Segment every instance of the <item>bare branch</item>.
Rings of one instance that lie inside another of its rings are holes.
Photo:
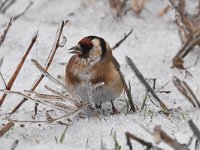
[[[15,140],[13,144],[12,145],[11,150],[15,150],[19,142],[19,140]]]
[[[129,66],[131,69],[135,74],[140,81],[145,87],[147,91],[151,93],[155,100],[157,100],[157,101],[160,105],[160,106],[163,110],[163,112],[167,115],[169,115],[168,110],[169,110],[166,106],[160,99],[156,94],[155,92],[151,87],[146,81],[145,79],[138,69],[133,62],[132,59],[127,56],[126,57],[126,61]]]
[[[127,141],[127,145],[128,145],[130,150],[134,150],[133,149],[130,139],[132,139],[136,141],[141,144],[141,145],[146,146],[147,150],[153,149],[156,150],[162,150],[162,149],[155,146],[151,143],[143,140],[143,139],[140,138],[136,136],[132,133],[128,132],[125,133],[125,134]]]
[[[6,125],[1,128],[0,129],[0,137],[1,137],[14,126],[14,122],[8,122]]]
[[[46,63],[45,65],[45,69],[47,72],[52,62],[57,50],[60,46],[60,39],[65,25],[67,24],[68,20],[64,20],[66,21],[61,21],[61,23],[58,29],[56,34],[56,38],[53,44],[52,50],[51,50]],[[43,74],[41,75],[40,75],[32,86],[32,89],[31,87],[30,91],[34,91],[40,83],[42,80],[44,76]],[[12,110],[11,114],[16,112],[20,107],[23,103],[27,101],[27,99],[23,98],[25,99],[22,99],[18,105]]]
[[[200,108],[200,102],[195,95],[191,89],[185,81],[181,81],[178,77],[174,76],[173,78],[173,82],[175,86],[181,94],[185,96],[194,107],[196,107]]]
[[[10,18],[9,22],[8,22],[4,31],[3,32],[3,33],[0,37],[0,47],[2,45],[10,28],[12,24],[13,18]]]
[[[31,1],[23,11],[19,14],[13,17],[13,21],[15,21],[26,13],[32,5],[33,3],[33,1]]]
[[[193,122],[192,120],[189,120],[189,123],[190,127],[192,130],[195,136],[197,137],[198,141],[200,141],[200,131]]]
[[[6,90],[10,90],[12,87],[12,86],[14,83],[23,65],[27,57],[33,46],[36,41],[37,37],[37,32],[32,39],[30,44],[24,55],[21,60],[12,76],[7,85],[7,86]],[[5,94],[1,97],[0,102],[0,107],[1,107],[6,97],[6,94]]]
[[[35,99],[34,96],[33,96],[30,94],[27,95],[27,94],[21,92],[8,90],[0,89],[0,92],[3,92],[5,94],[15,94],[25,97],[25,98],[30,100],[34,102],[37,102],[44,105],[61,111],[67,112],[67,111],[60,107],[58,107],[52,102],[43,100]]]
[[[138,16],[139,16],[144,8],[145,2],[145,0],[131,0],[131,7],[135,13],[137,17]]]
[[[127,34],[125,33],[124,37],[113,46],[112,49],[113,50],[120,46],[122,42],[123,42],[130,36],[133,31],[133,29],[131,29]]]
[[[174,139],[173,139],[164,132],[160,127],[161,126],[156,125],[158,126],[155,126],[154,131],[154,139],[157,144],[160,143],[161,140],[170,146],[175,150],[188,150],[190,149],[186,146],[188,145],[181,144],[177,142],[179,141],[177,141]]]
[[[2,80],[5,87],[6,89],[7,87],[6,82],[1,71],[1,65],[2,67],[4,57],[3,56],[0,60],[0,76]]]
[[[18,0],[7,0],[6,2],[6,6],[4,3],[4,7],[1,9],[0,10],[3,14],[8,10],[6,9],[8,9]]]

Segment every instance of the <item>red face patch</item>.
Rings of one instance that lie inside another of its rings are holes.
[[[77,43],[81,45],[80,46],[83,51],[84,53],[84,51],[87,52],[93,48],[93,44],[90,38],[86,37],[87,38],[84,38]]]

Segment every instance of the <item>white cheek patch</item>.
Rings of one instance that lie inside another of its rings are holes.
[[[93,41],[94,48],[91,50],[90,50],[89,54],[89,58],[87,58],[87,60],[90,65],[94,65],[95,64],[101,59],[102,51],[100,45],[100,41],[95,39]]]

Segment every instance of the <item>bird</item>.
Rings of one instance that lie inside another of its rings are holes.
[[[112,54],[112,50],[107,41],[105,41],[102,37],[94,36],[88,36],[81,39],[78,44],[69,49],[69,50],[73,55],[69,60],[66,66],[65,73],[65,86],[71,91],[80,96],[82,101],[87,101],[91,98],[97,108],[101,108],[101,104],[105,102],[110,101],[112,105],[112,110],[114,114],[118,112],[113,103],[113,101],[119,97],[124,90],[124,85],[121,76],[122,74],[120,70],[120,66],[117,60]],[[91,90],[91,87],[96,85],[101,83],[101,86],[96,86],[98,87]]]

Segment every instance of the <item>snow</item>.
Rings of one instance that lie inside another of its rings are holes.
[[[13,23],[11,29],[8,33],[5,41],[0,48],[0,57],[4,57],[4,62],[1,69],[6,81],[8,81],[28,46],[34,34],[38,31],[39,36],[20,73],[11,90],[22,91],[30,89],[32,85],[40,73],[31,62],[33,58],[44,64],[50,51],[61,19],[68,19],[70,21],[65,28],[63,33],[67,38],[67,42],[65,46],[59,49],[50,68],[49,72],[55,77],[58,75],[64,76],[64,71],[65,67],[59,63],[66,63],[71,56],[67,50],[78,42],[82,38],[89,35],[97,35],[103,37],[112,46],[123,37],[124,33],[134,29],[132,34],[120,47],[113,51],[114,55],[120,64],[122,72],[125,74],[126,81],[130,80],[132,89],[133,100],[140,109],[146,93],[144,88],[126,64],[125,56],[129,56],[137,66],[144,76],[148,79],[156,78],[156,89],[169,82],[164,89],[172,92],[168,94],[164,93],[158,95],[169,108],[173,108],[177,111],[168,117],[158,112],[159,108],[153,105],[149,99],[147,101],[148,106],[146,112],[144,111],[126,115],[122,113],[118,115],[102,117],[100,119],[95,117],[80,119],[72,119],[72,122],[66,132],[63,143],[56,142],[55,137],[59,139],[66,127],[54,123],[50,124],[44,123],[15,123],[14,127],[0,139],[0,150],[10,149],[15,140],[19,140],[16,150],[24,150],[28,149],[32,150],[43,150],[54,149],[59,150],[68,149],[101,149],[101,141],[105,144],[107,149],[114,149],[114,141],[112,135],[115,131],[117,140],[124,150],[129,148],[126,144],[125,132],[128,131],[148,141],[153,142],[152,136],[141,127],[142,125],[152,132],[156,125],[161,125],[162,129],[181,143],[188,143],[192,133],[187,122],[191,118],[200,129],[200,122],[199,118],[200,110],[193,107],[177,90],[172,82],[172,77],[175,75],[186,81],[198,97],[200,96],[199,86],[200,62],[187,70],[193,75],[185,78],[185,71],[170,68],[172,64],[172,59],[175,55],[181,44],[179,39],[176,25],[174,23],[174,12],[171,11],[159,19],[158,15],[159,11],[169,3],[163,0],[148,0],[140,17],[138,19],[131,10],[122,18],[113,18],[107,1],[93,0],[78,0],[74,1],[66,0],[34,0],[34,4],[26,14]],[[3,24],[9,20],[9,17],[18,13],[29,3],[25,0],[21,0],[9,9],[6,15],[0,14],[0,24]],[[17,119],[30,119],[34,109],[34,102],[27,101],[12,118]],[[0,110],[0,114],[9,113],[22,98],[16,95],[9,95]],[[185,66],[191,66],[195,61],[200,52],[197,48],[185,58]],[[52,110],[50,108],[39,105],[38,119],[45,118],[45,110]],[[47,79],[44,79],[36,91],[42,92],[46,92],[43,86],[46,84],[51,85]],[[1,114],[0,126],[8,122]],[[134,149],[142,149],[141,145],[133,141]],[[126,104],[123,102],[116,102],[118,109]],[[170,149],[167,145],[161,144],[160,146],[166,149]],[[0,82],[0,89],[4,88],[2,80]],[[0,31],[3,31],[4,27],[0,25]],[[54,111],[54,115],[60,115],[60,114]],[[194,149],[194,141],[191,148]],[[23,127],[19,126],[22,124],[26,125]],[[148,83],[153,83],[149,79]]]

